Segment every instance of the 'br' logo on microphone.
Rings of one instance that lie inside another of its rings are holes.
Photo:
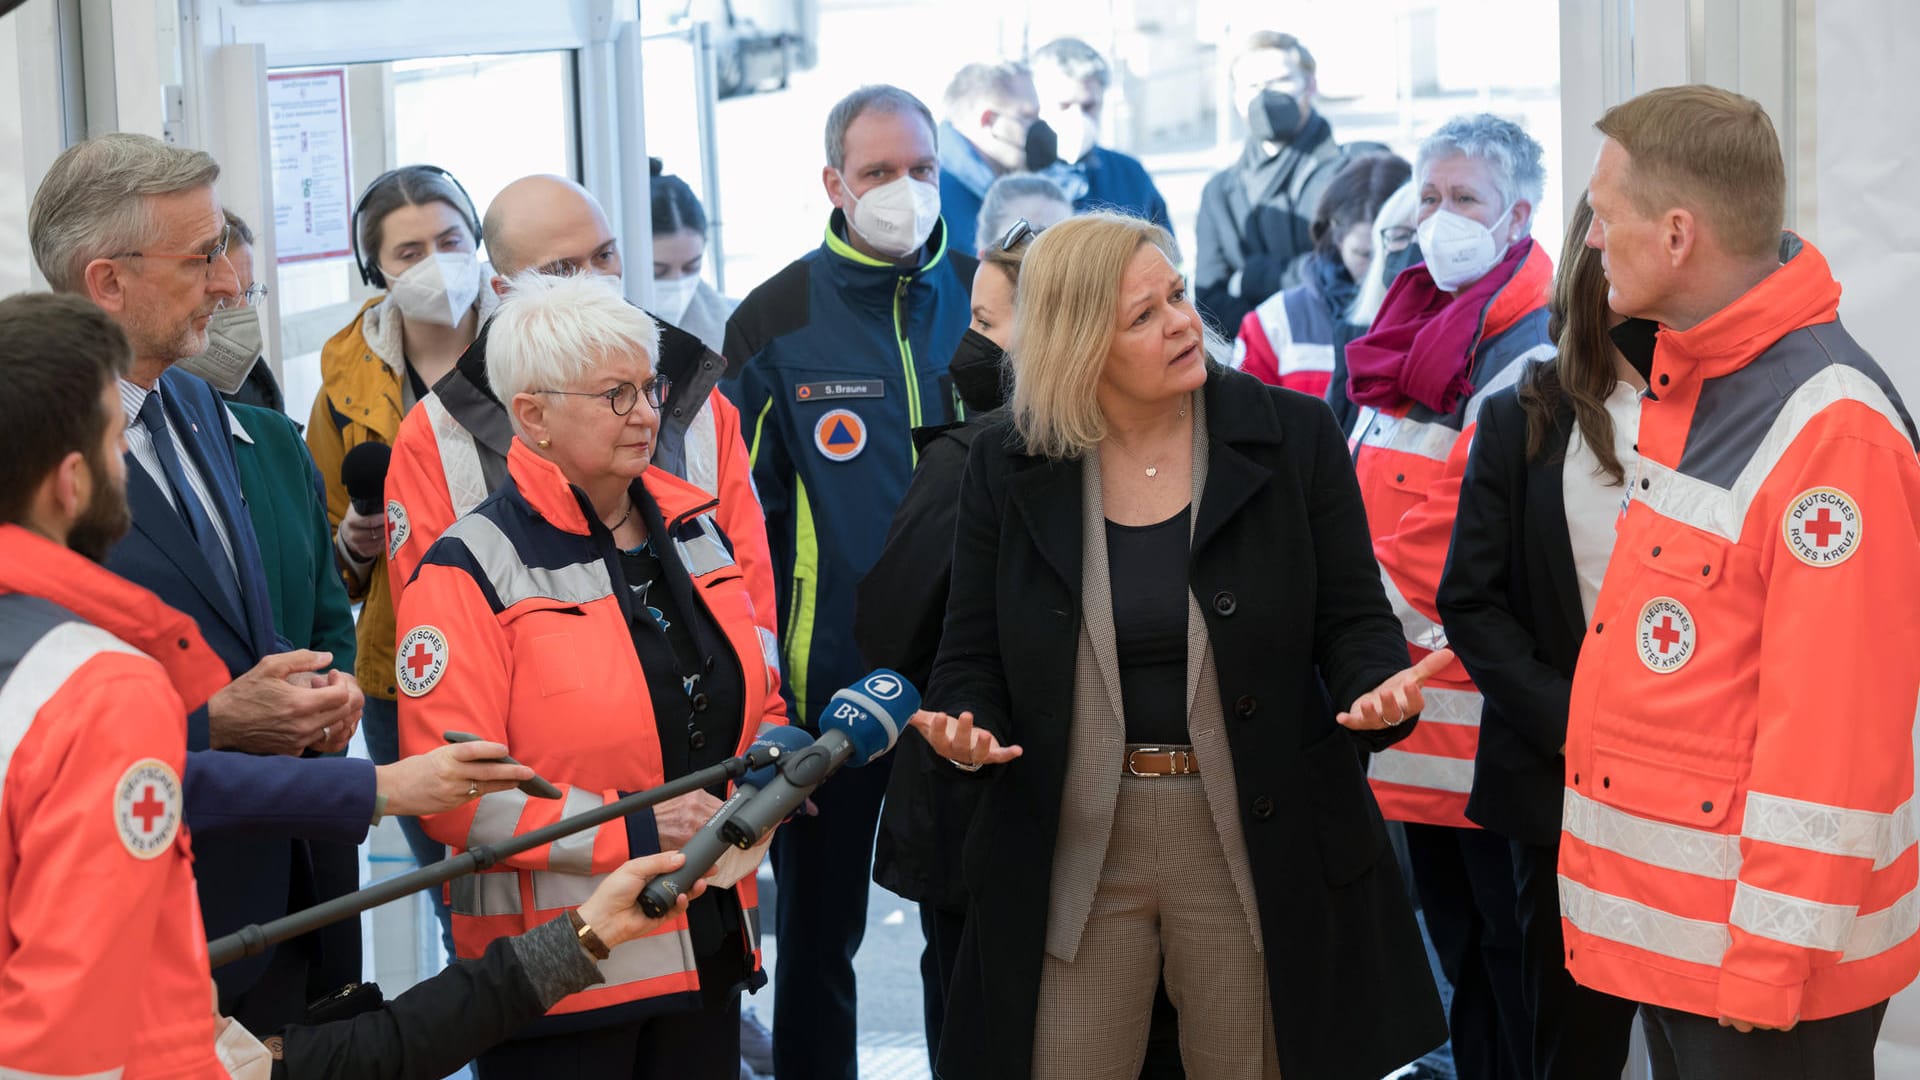
[[[889,674],[871,676],[866,682],[864,690],[877,700],[886,701],[897,699],[902,692],[903,682],[899,678]]]

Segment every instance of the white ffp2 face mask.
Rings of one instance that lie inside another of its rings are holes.
[[[660,318],[671,324],[678,325],[688,308],[699,287],[701,279],[698,275],[689,274],[679,278],[668,280],[655,278],[653,282],[653,312]]]
[[[1055,113],[1048,117],[1048,122],[1057,135],[1057,154],[1060,161],[1067,164],[1079,163],[1097,144],[1099,132],[1097,122],[1077,105]]]
[[[250,306],[220,308],[213,313],[208,326],[208,346],[202,353],[179,361],[180,368],[205,380],[222,394],[233,394],[241,388],[262,352],[263,336],[258,309]]]
[[[940,218],[940,197],[938,186],[905,175],[871,189],[863,196],[854,196],[843,174],[841,178],[855,206],[848,216],[852,228],[877,251],[891,258],[902,259],[919,250],[927,241]]]
[[[420,260],[395,279],[389,279],[389,291],[405,318],[443,326],[456,326],[475,303],[481,283],[480,266],[476,254],[469,252],[439,252]]]
[[[1477,281],[1497,265],[1506,253],[1509,245],[1500,241],[1491,229],[1468,217],[1441,208],[1418,225],[1417,238],[1426,267],[1439,289],[1452,292]],[[1510,208],[1502,211],[1497,220],[1503,231],[1511,228],[1508,219]]]

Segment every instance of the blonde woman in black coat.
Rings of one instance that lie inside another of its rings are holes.
[[[1405,734],[1421,706],[1422,669],[1407,670],[1404,643],[1384,598],[1346,445],[1323,403],[1209,364],[1204,335],[1163,231],[1137,219],[1094,213],[1047,229],[1026,257],[1016,311],[1011,417],[974,442],[960,504],[948,614],[928,701],[941,710],[914,717],[933,750],[961,768],[994,770],[961,856],[970,905],[939,1064],[941,1077],[1137,1077],[1157,977],[1178,1009],[1184,1067],[1194,1079],[1258,1076],[1374,1080],[1444,1040],[1446,1031],[1412,914],[1358,757]]]

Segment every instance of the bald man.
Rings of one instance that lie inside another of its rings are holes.
[[[454,367],[404,420],[395,441],[386,483],[387,553],[394,604],[432,541],[504,480],[511,432],[507,411],[492,392],[485,370],[486,326]],[[670,380],[669,396],[663,406],[653,463],[719,496],[717,517],[748,580],[763,647],[770,663],[777,664],[775,596],[763,514],[750,484],[750,466],[735,407],[715,390],[728,362],[690,334],[659,319],[661,335],[657,371]],[[512,182],[495,197],[484,215],[483,233],[494,272],[492,287],[504,297],[512,275],[528,270],[621,278],[623,266],[616,237],[598,201],[586,189],[564,176],[532,175]]]

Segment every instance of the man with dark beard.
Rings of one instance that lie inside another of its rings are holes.
[[[0,919],[9,931],[0,946],[0,1047],[0,1075],[116,1075],[130,1065],[173,1076],[225,1076],[214,1054],[214,1021],[206,988],[207,959],[182,813],[187,713],[227,682],[227,672],[189,619],[98,564],[131,523],[125,496],[124,423],[117,384],[133,360],[126,335],[106,315],[79,297],[23,293],[0,304],[0,486],[0,763]]]

